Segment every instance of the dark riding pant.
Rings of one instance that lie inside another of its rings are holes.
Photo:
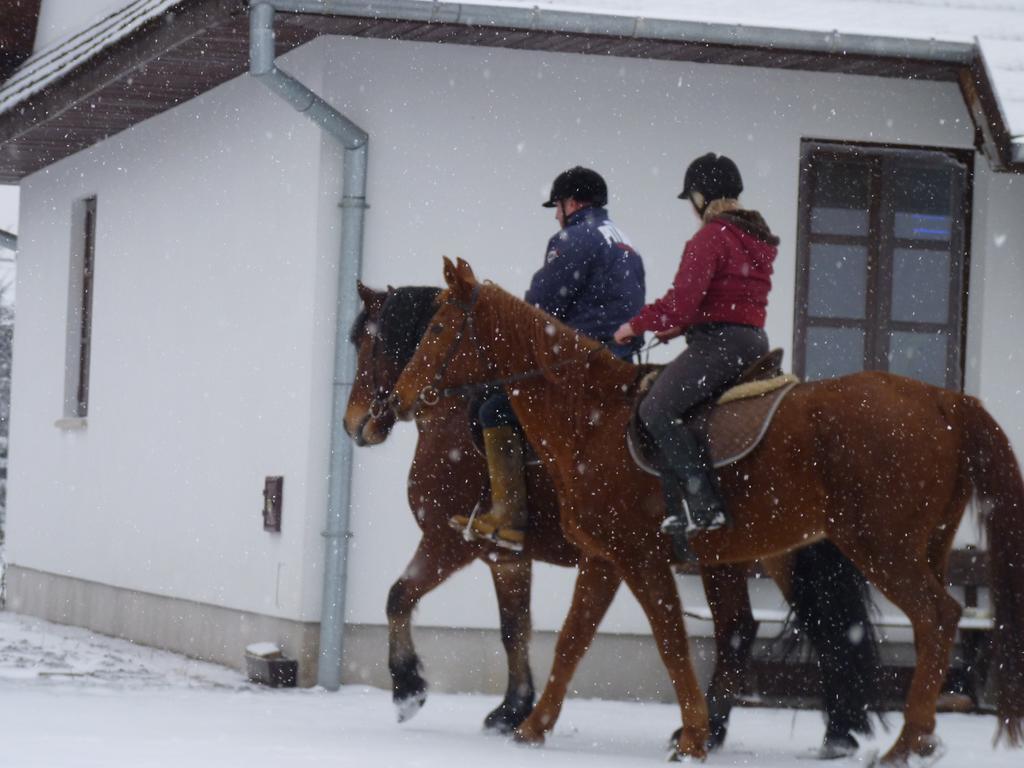
[[[519,427],[519,423],[512,409],[507,393],[502,389],[484,400],[478,408],[478,417],[482,428],[487,429],[503,426]]]
[[[696,407],[708,402],[722,393],[752,364],[768,351],[767,337],[762,329],[738,324],[714,324],[695,327],[686,333],[687,347],[658,377],[639,409],[639,419],[658,447],[658,464],[666,506],[666,519],[661,528],[673,539],[676,555],[680,560],[690,557],[687,539],[695,530],[720,528],[728,523],[728,516],[712,470],[712,462],[700,434],[683,423],[683,418]]]
[[[763,329],[751,326],[732,324],[710,324],[693,327],[686,334],[687,347],[676,359],[669,363],[654,383],[639,409],[639,417],[646,430],[660,443],[660,437],[673,429],[672,425],[681,423],[685,415],[695,407],[720,395],[752,364],[769,351],[767,336]]]

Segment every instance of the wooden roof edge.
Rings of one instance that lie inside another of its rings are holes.
[[[180,45],[194,36],[247,12],[245,0],[190,0],[173,15],[158,17],[131,35],[113,44],[45,89],[0,116],[0,148],[90,99],[106,87],[130,76],[134,71]],[[1016,141],[1009,131],[979,47],[975,45],[973,59],[969,66],[952,64],[944,59],[932,62],[937,71],[958,71],[957,80],[978,134],[978,149],[986,155],[995,171],[1024,172],[1024,142]],[[907,77],[905,68],[901,68],[899,61],[879,56],[880,63],[892,62],[893,74],[877,73],[882,77]],[[0,169],[0,175],[9,180],[12,172],[26,175],[39,169]],[[816,54],[833,62],[838,60],[834,51]],[[576,37],[594,37],[590,32],[564,33]],[[780,51],[773,47],[763,49],[768,53]],[[664,47],[665,40],[651,40]],[[681,40],[680,46],[693,43]]]

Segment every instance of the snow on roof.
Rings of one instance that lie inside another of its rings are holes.
[[[1019,141],[1024,143],[1024,0],[771,0],[734,0],[728,3],[713,3],[706,0],[463,0],[464,5],[488,5],[672,20],[724,25],[862,35],[881,38],[902,38],[978,44],[1010,132]]]
[[[980,38],[979,42],[983,58],[988,69],[1007,126],[1016,144],[1024,144],[1024,42],[1018,40],[987,38]],[[1024,27],[1024,17],[1019,23]]]
[[[129,35],[149,21],[161,15],[185,0],[136,0],[120,9],[107,13],[95,19],[83,29],[65,36],[29,57],[0,88],[0,113],[7,111],[44,89],[48,85],[84,63],[106,48]]]
[[[705,0],[463,0],[462,5],[513,7],[705,23],[719,25],[822,32],[875,37],[977,44],[990,74],[1009,132],[1024,146],[1024,0],[771,0],[734,0],[730,3],[710,3]],[[185,0],[136,0],[121,9],[100,18],[83,29],[32,55],[0,88],[0,113],[8,111],[125,36]],[[433,0],[421,0],[425,6]]]

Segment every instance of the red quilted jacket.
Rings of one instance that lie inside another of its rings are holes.
[[[754,211],[737,210],[722,214],[709,220],[686,245],[672,286],[663,297],[643,307],[630,323],[637,334],[647,331],[656,332],[710,323],[733,323],[764,327],[768,294],[779,240],[771,233],[760,214]]]

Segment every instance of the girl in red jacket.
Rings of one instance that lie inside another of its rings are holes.
[[[682,421],[692,409],[717,397],[769,349],[764,327],[766,307],[778,242],[759,213],[742,209],[737,199],[743,188],[739,170],[731,159],[709,153],[693,161],[686,171],[681,199],[688,199],[704,225],[686,245],[672,286],[662,298],[641,308],[640,312],[616,331],[614,338],[620,344],[649,330],[664,339],[682,332],[688,345],[661,373],[639,410],[640,420],[659,449],[659,467],[667,508],[663,530],[671,535],[680,556],[688,550],[687,537],[695,531],[726,526],[728,519],[699,430],[693,430]]]

